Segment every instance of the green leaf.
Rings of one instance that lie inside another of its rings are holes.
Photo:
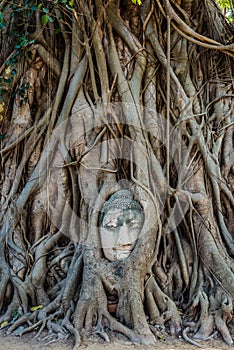
[[[138,4],[139,6],[143,3],[142,2],[141,0],[132,0],[133,5],[134,4]]]
[[[0,88],[0,95],[2,95],[2,96],[7,94],[8,93],[6,89],[2,88]]]
[[[73,7],[74,5],[74,0],[70,0],[69,2],[69,6]]]
[[[49,13],[49,9],[45,8],[43,8],[43,12],[45,13]]]
[[[34,311],[38,310],[43,309],[43,306],[41,305],[37,305],[39,306],[35,306],[31,307],[32,308],[29,310]]]
[[[18,309],[15,309],[13,312],[13,316],[14,318],[18,317],[19,314]]]
[[[4,26],[5,28],[6,23],[4,19],[3,14],[4,13],[0,12],[0,28],[1,30]]]
[[[23,37],[20,43],[22,47],[26,47],[28,43],[28,39],[24,37]]]
[[[46,26],[46,25],[48,21],[50,16],[47,14],[46,14],[42,16],[41,20],[41,24],[44,26]]]
[[[165,337],[164,335],[159,335],[159,337],[158,338],[162,340],[166,338]]]
[[[14,78],[10,78],[8,79],[4,78],[3,80],[4,82],[9,84],[12,83],[13,79]]]
[[[72,11],[73,11],[73,8],[71,7],[67,4],[66,5],[65,4],[66,8]]]

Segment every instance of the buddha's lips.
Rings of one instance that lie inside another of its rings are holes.
[[[120,250],[124,251],[127,250],[125,251],[132,250],[133,246],[133,244],[126,244],[124,245],[120,246],[122,245],[115,247],[112,248],[115,250]]]
[[[132,252],[133,247],[131,245],[131,247],[126,249],[125,247],[125,249],[121,248],[113,248],[113,250],[118,251],[122,252],[120,253],[126,253],[124,252],[129,253],[131,250]]]

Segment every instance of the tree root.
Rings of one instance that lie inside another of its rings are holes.
[[[153,307],[155,311],[153,317],[152,311],[148,306],[150,317],[151,317],[150,322],[152,324],[164,324],[168,322],[170,329],[170,334],[178,334],[181,329],[181,319],[178,312],[177,308],[174,302],[165,294],[162,291],[154,278],[151,278],[147,284],[146,289],[146,293],[147,303],[150,299],[150,307]],[[159,314],[160,311],[161,317]]]
[[[70,322],[66,322],[66,324],[64,325],[67,330],[73,335],[75,339],[75,343],[73,349],[73,350],[77,350],[79,347],[81,343],[81,339],[80,334],[76,328],[74,327],[73,326]]]
[[[100,337],[104,339],[106,343],[109,343],[110,341],[109,337],[105,331],[104,330],[103,326],[100,323],[94,328],[92,333],[95,334],[99,335]]]
[[[227,325],[232,319],[232,310],[233,308],[231,298],[227,296],[219,287],[214,296],[211,293],[208,298],[205,292],[200,290],[195,298],[194,297],[193,303],[190,307],[192,310],[200,305],[200,316],[198,321],[196,324],[196,330],[193,336],[194,339],[207,340],[214,336],[214,330],[215,328],[219,331],[223,338],[226,343],[230,346],[234,343],[232,339],[229,331]]]
[[[204,347],[195,341],[191,339],[188,335],[188,333],[190,329],[189,327],[185,327],[187,328],[183,329],[182,334],[184,340],[189,343],[200,348],[204,348]]]
[[[233,344],[233,341],[231,337],[230,333],[225,322],[222,317],[222,312],[220,309],[215,315],[215,324],[218,330],[221,334],[225,342],[230,346],[234,345]]]
[[[133,342],[135,343],[139,343],[145,345],[150,345],[155,344],[156,340],[154,336],[153,337],[153,333],[152,336],[138,334],[137,332],[126,327],[121,323],[119,322],[113,317],[109,314],[106,314],[104,315],[108,322],[108,329],[109,327],[111,331],[115,331],[124,335],[128,338]]]

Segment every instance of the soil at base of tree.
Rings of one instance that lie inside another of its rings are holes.
[[[169,336],[166,337],[157,341],[156,345],[150,346],[146,346],[139,344],[133,344],[121,336],[112,336],[110,344],[99,338],[92,336],[81,343],[80,350],[101,350],[105,349],[118,350],[166,350],[197,350],[198,347],[188,344],[184,340]],[[73,339],[71,338],[51,343],[35,340],[33,334],[29,334],[21,337],[13,336],[0,336],[0,350],[48,350],[72,350],[73,344]],[[205,350],[234,350],[234,347],[228,347],[219,337],[205,342],[200,342],[201,347]]]

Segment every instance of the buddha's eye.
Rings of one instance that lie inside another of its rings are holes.
[[[108,229],[116,229],[114,228],[118,227],[118,223],[112,222],[114,223],[109,223],[105,225],[105,228]]]
[[[132,229],[133,228],[141,228],[142,225],[140,221],[136,220],[131,220],[129,223]]]

